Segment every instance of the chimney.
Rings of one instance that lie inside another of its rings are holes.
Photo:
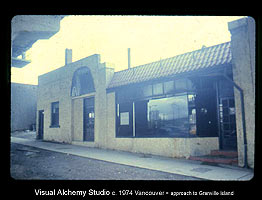
[[[130,48],[128,48],[128,69],[132,68],[131,67],[130,60]]]
[[[65,52],[65,65],[70,64],[68,63],[72,63],[72,49],[67,49],[66,47]]]

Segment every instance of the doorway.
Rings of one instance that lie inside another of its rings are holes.
[[[41,140],[43,139],[44,129],[44,110],[39,110],[39,111],[38,115],[39,119],[38,123],[39,121],[38,126],[39,124],[38,129],[38,139],[42,139]]]
[[[217,113],[216,98],[216,91],[213,89],[207,89],[203,90],[199,90],[197,93],[195,101],[196,105],[196,117],[197,135],[201,137],[217,137],[218,135]]]
[[[94,125],[95,121],[94,104],[94,97],[90,97],[92,98],[85,98],[84,100],[83,117],[83,141],[94,141]]]
[[[219,110],[220,124],[221,135],[220,136],[220,148],[224,150],[237,150],[237,143],[236,124],[235,109],[234,98],[232,97],[223,97],[225,98],[220,98]]]

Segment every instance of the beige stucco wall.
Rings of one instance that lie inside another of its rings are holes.
[[[233,62],[232,61],[233,71],[233,76],[234,82],[238,85],[243,89],[244,97],[245,120],[246,124],[247,151],[247,159],[249,167],[254,168],[254,161],[255,127],[255,22],[253,18],[249,17],[247,18],[243,18],[229,23],[229,29],[231,33],[231,47]],[[244,138],[243,134],[242,111],[241,106],[240,95],[239,91],[235,89],[234,92],[235,96],[236,118],[237,132],[238,154],[238,160],[240,166],[244,166]]]
[[[37,110],[44,110],[44,140],[56,141],[65,142],[67,143],[71,141],[71,117],[70,113],[71,107],[71,100],[68,96],[68,88],[71,82],[63,78],[62,74],[61,77],[56,77],[48,82],[43,83],[39,80],[38,98],[37,105]],[[59,110],[59,122],[60,128],[50,128],[51,122],[51,103],[59,100],[59,108],[63,108]],[[37,131],[38,129],[38,118],[37,120]]]
[[[127,151],[138,153],[150,154],[171,157],[184,157],[188,158],[189,156],[209,154],[211,150],[218,149],[218,137],[194,138],[115,138],[115,92],[107,93],[106,87],[113,75],[112,71],[103,64],[100,63],[99,55],[94,55],[72,63],[53,71],[39,77],[39,84],[37,110],[44,110],[44,140],[63,142],[86,146]],[[84,66],[88,67],[91,71],[93,77],[95,89],[94,93],[84,95],[76,97],[71,97],[70,94],[73,75],[76,70]],[[95,97],[95,113],[94,142],[83,142],[83,104],[84,98]],[[51,112],[51,103],[59,100],[59,128],[50,128]]]
[[[38,81],[38,92],[37,111],[44,110],[44,140],[61,142],[70,143],[74,140],[81,140],[81,136],[83,133],[83,98],[75,99],[72,98],[70,93],[71,89],[73,75],[76,70],[81,67],[88,67],[92,74],[94,82],[95,90],[96,90],[95,94],[95,110],[97,117],[95,127],[96,132],[99,132],[104,123],[100,121],[103,119],[101,109],[105,109],[100,105],[105,103],[104,101],[99,99],[106,99],[102,95],[105,91],[106,86],[102,85],[105,84],[105,64],[100,64],[100,56],[96,54],[80,60],[73,63],[68,64],[62,67],[43,75],[39,76]],[[59,128],[51,128],[51,103],[59,100]],[[37,116],[37,134],[38,132],[38,114]],[[102,126],[98,126],[99,123]]]
[[[211,150],[215,150],[219,148],[218,137],[193,138],[116,138],[115,135],[115,93],[113,92],[107,94],[107,137],[106,135],[107,140],[106,147],[112,149],[116,149],[138,153],[142,153],[149,154],[165,156],[170,157],[183,157],[187,158],[190,156],[202,155],[209,154]]]

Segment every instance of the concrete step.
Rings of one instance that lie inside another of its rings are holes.
[[[222,156],[235,158],[238,157],[238,153],[237,151],[225,150],[212,150],[210,155],[215,156]]]
[[[238,163],[238,155],[237,151],[225,150],[212,150],[210,154],[211,155],[196,156],[192,156],[188,159],[193,160],[195,160],[203,162],[210,163],[223,164],[234,165]]]
[[[238,163],[238,159],[237,158],[227,157],[219,155],[218,156],[210,155],[207,155],[203,156],[190,156],[189,158],[190,160],[194,160],[208,163],[225,164],[232,165],[236,165]]]

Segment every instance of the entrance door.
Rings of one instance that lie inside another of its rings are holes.
[[[227,97],[225,98],[220,98],[220,103],[219,107],[220,115],[219,113],[220,119],[221,134],[220,142],[221,144],[220,145],[222,149],[235,150],[237,149],[237,143],[236,126],[235,111],[234,98],[232,97]]]
[[[88,98],[84,99],[84,105],[83,120],[84,124],[83,131],[83,141],[94,141],[94,124],[95,120],[94,105],[94,97],[90,97],[92,98]]]
[[[214,136],[214,137],[218,136],[217,115],[216,93],[214,89],[204,89],[206,90],[202,90],[198,91],[195,99],[196,109],[196,116],[197,132],[198,136]]]
[[[39,117],[39,122],[38,125],[39,123],[38,130],[38,139],[43,139],[44,127],[44,110],[40,110],[38,115]]]

